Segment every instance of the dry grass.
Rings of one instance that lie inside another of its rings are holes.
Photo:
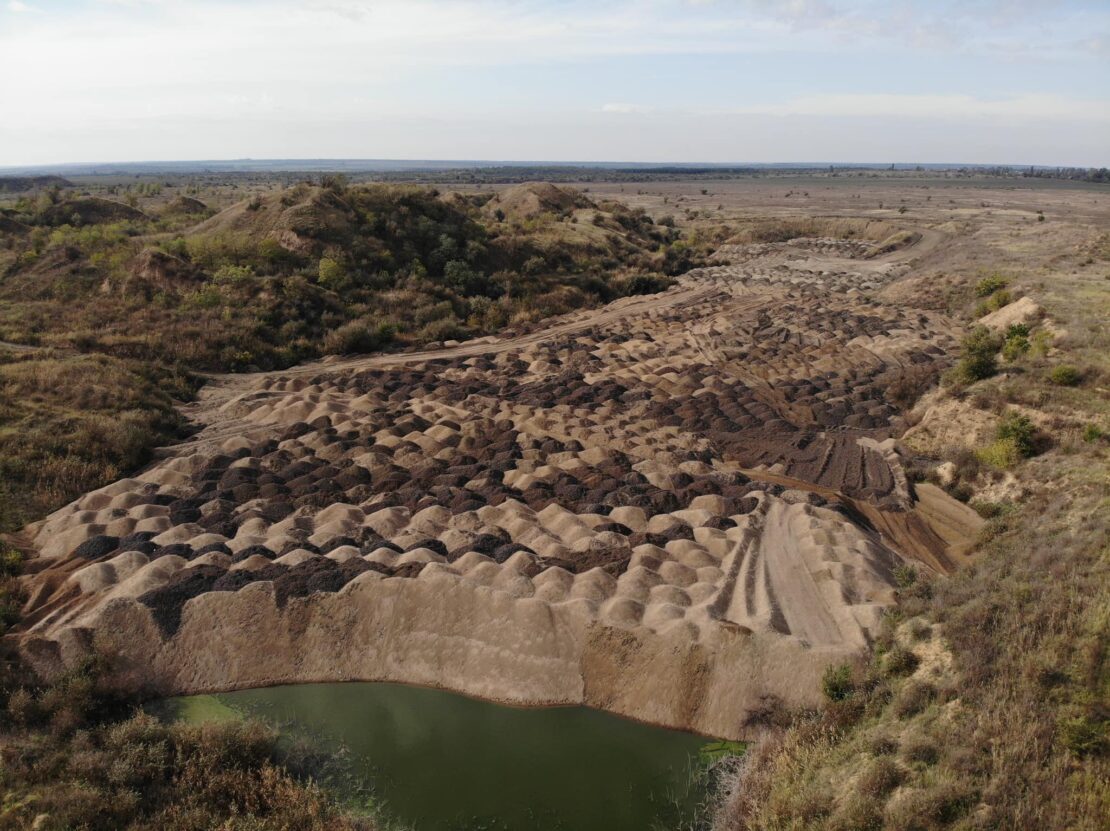
[[[146,462],[154,446],[167,443],[182,432],[183,421],[173,407],[174,398],[191,395],[193,383],[185,376],[101,356],[38,352],[15,355],[0,351],[0,531],[9,531],[89,490],[99,487]]]
[[[1037,829],[1041,831],[1093,831],[1104,828],[1110,805],[1110,505],[1105,378],[1110,377],[1110,282],[1106,259],[1089,256],[1090,231],[1060,228],[1052,245],[1038,238],[1007,263],[1009,285],[1043,303],[1059,329],[1055,335],[1032,332],[1038,347],[1013,351],[1000,373],[955,392],[1001,416],[1014,406],[1031,416],[1037,430],[1023,430],[1024,446],[1003,460],[1024,495],[1019,503],[999,502],[999,478],[966,447],[956,455],[958,485],[991,515],[976,563],[946,579],[923,579],[904,590],[870,666],[853,672],[850,693],[817,713],[799,714],[789,730],[774,732],[748,756],[716,818],[716,831],[780,829]],[[976,283],[999,270],[977,267],[947,278],[966,309],[973,307]],[[1063,386],[1050,370],[1062,364],[1076,367]],[[1075,241],[1077,253],[1061,253],[1061,240]],[[1004,235],[1005,241],[1026,239],[1016,231]]]

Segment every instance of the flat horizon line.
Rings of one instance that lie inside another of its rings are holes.
[[[1000,168],[1046,170],[1065,168],[1091,169],[1091,165],[983,162],[868,161],[734,162],[692,161],[649,162],[604,160],[541,160],[364,158],[350,157],[240,157],[224,159],[166,159],[111,161],[95,161],[0,165],[0,174],[34,173],[118,170],[143,167],[150,172],[174,172],[173,168],[217,166],[224,172],[239,170],[264,169],[294,172],[300,170],[348,172],[414,171],[519,167],[581,168],[605,170],[641,170],[677,168],[730,170],[737,169],[793,169],[836,168],[914,170],[918,168],[937,170]]]

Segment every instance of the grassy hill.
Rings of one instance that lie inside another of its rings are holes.
[[[600,207],[578,193],[548,185],[525,184],[493,198],[507,209],[481,204],[488,196],[469,199],[420,188],[393,186],[347,187],[334,182],[329,186],[304,185],[242,202],[190,227],[203,205],[169,205],[159,216],[150,216],[123,203],[92,197],[65,199],[49,204],[24,203],[3,216],[14,230],[5,234],[11,261],[0,283],[0,340],[76,349],[208,370],[282,367],[324,354],[375,349],[394,341],[403,344],[466,338],[665,285],[661,272],[676,232],[614,202]]]

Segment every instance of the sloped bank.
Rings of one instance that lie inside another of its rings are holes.
[[[397,681],[445,688],[496,701],[522,705],[585,704],[656,724],[732,739],[751,737],[747,725],[773,695],[796,707],[812,703],[824,666],[845,658],[845,649],[813,650],[788,637],[725,629],[711,647],[685,638],[617,629],[534,599],[521,599],[444,577],[357,580],[340,592],[290,599],[283,609],[276,604],[271,583],[261,581],[234,594],[210,593],[189,601],[177,633],[167,638],[155,622],[150,609],[134,600],[113,600],[101,612],[95,629],[78,627],[64,630],[54,638],[29,638],[21,647],[31,667],[47,678],[92,651],[110,656],[119,679],[153,694],[169,696],[295,683],[330,681]]]

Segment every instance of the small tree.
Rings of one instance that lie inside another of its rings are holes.
[[[346,271],[340,263],[329,257],[325,257],[320,260],[318,271],[318,277],[320,285],[332,290],[340,290],[347,282],[347,276]]]
[[[978,326],[964,338],[961,345],[962,355],[956,369],[958,379],[966,384],[992,376],[997,370],[997,353],[1001,345],[1000,338],[985,327]]]

